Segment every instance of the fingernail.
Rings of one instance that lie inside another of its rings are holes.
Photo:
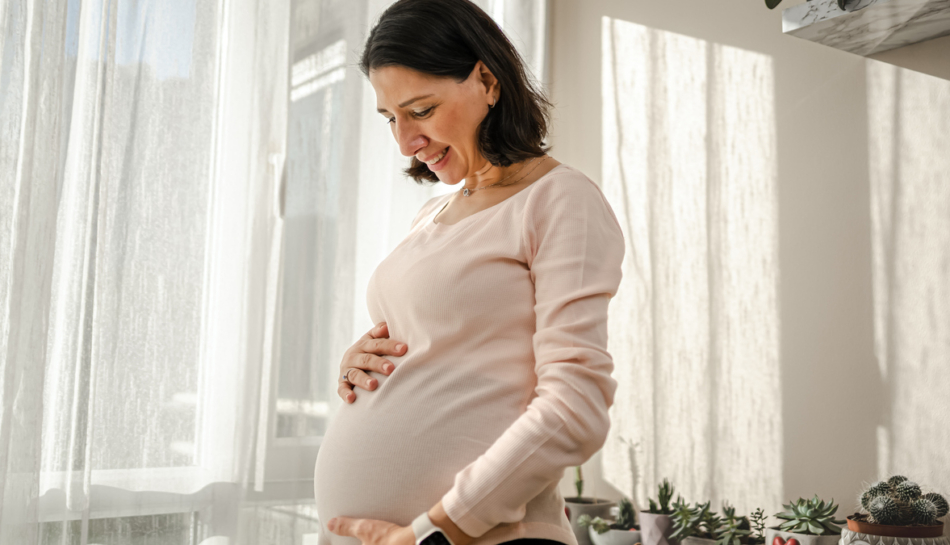
[[[394,367],[390,364],[386,364],[383,366],[383,370],[388,373],[392,371]]]
[[[405,345],[400,343],[395,346],[396,351],[399,351],[403,349]]]

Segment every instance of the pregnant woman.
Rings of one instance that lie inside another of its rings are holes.
[[[581,172],[548,156],[546,138],[550,104],[528,80],[520,56],[493,20],[470,0],[399,0],[383,13],[366,41],[360,67],[375,89],[376,104],[404,155],[413,157],[406,173],[418,182],[461,186],[458,191],[432,198],[420,208],[405,239],[380,263],[368,282],[367,305],[375,327],[348,349],[341,365],[339,393],[345,400],[328,427],[316,459],[314,488],[323,545],[541,545],[576,545],[558,488],[566,469],[584,463],[603,446],[610,423],[608,414],[617,386],[607,345],[607,305],[619,287],[625,245],[620,225],[599,187]]]

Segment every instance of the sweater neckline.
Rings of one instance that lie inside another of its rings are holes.
[[[539,183],[556,171],[562,167],[569,168],[565,163],[560,163],[528,186],[512,195],[484,209],[469,215],[455,223],[451,224],[438,223],[434,221],[435,217],[448,205],[449,201],[454,193],[449,193],[445,199],[443,204],[428,218],[426,226],[427,230],[450,230],[467,222],[473,218],[491,210],[496,209],[501,205],[530,190]]]

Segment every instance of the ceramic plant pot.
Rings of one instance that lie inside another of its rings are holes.
[[[703,538],[691,536],[685,538],[679,542],[682,545],[716,545],[716,539]]]
[[[822,535],[817,535],[788,532],[773,527],[767,528],[765,534],[765,545],[836,545],[840,538],[840,534]]]
[[[617,502],[587,497],[574,497],[570,498],[565,498],[565,511],[570,523],[572,529],[579,545],[593,545],[587,527],[582,527],[577,524],[577,520],[581,515],[588,514],[592,519],[598,517],[607,520],[612,518],[610,514],[611,507],[617,507]]]
[[[640,529],[643,545],[675,545],[677,541],[669,539],[673,527],[671,515],[655,514],[640,510],[639,515]]]
[[[853,515],[847,517],[848,528],[842,531],[840,545],[848,545],[853,542],[857,545],[861,542],[867,542],[873,545],[897,545],[897,538],[900,538],[900,545],[948,545],[948,540],[944,535],[944,522],[935,525],[925,526],[897,526],[874,524],[861,520],[856,520]]]
[[[591,525],[588,529],[589,537],[593,545],[634,545],[641,542],[641,532],[634,529],[630,530],[610,529],[603,534],[598,534]]]

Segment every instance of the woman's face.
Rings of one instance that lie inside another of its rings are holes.
[[[484,64],[479,60],[466,81],[458,83],[453,78],[432,76],[401,66],[389,66],[371,70],[369,78],[375,90],[378,110],[387,120],[402,154],[415,157],[429,165],[441,182],[452,185],[472,176],[490,166],[477,149],[477,130],[498,93],[498,82]],[[437,163],[431,164],[444,153]]]

